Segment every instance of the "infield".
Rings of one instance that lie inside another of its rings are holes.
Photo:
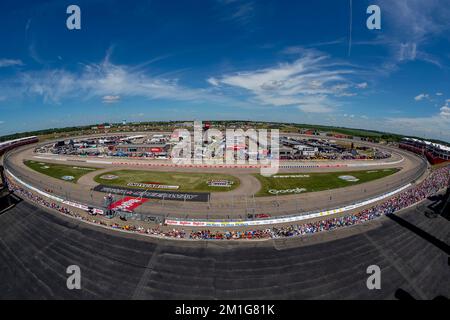
[[[160,172],[136,170],[117,170],[97,175],[94,179],[94,181],[103,185],[126,187],[130,187],[153,190],[170,189],[178,186],[175,191],[194,192],[224,192],[236,189],[240,183],[239,179],[231,175],[223,174],[199,173],[165,172]],[[233,183],[229,187],[215,186],[209,186],[207,181],[228,181]]]
[[[38,172],[57,179],[74,183],[76,183],[80,177],[90,172],[98,170],[96,168],[84,167],[77,166],[71,165],[64,165],[49,163],[40,162],[40,161],[25,160],[24,163],[29,168]]]
[[[314,192],[345,187],[351,186],[371,181],[385,177],[397,172],[401,169],[394,168],[386,169],[358,171],[335,172],[323,173],[300,173],[278,174],[270,177],[266,177],[259,174],[253,174],[260,182],[262,187],[256,196],[262,196],[285,195],[299,193]]]

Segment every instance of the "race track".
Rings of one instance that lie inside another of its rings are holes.
[[[406,151],[394,149],[394,158],[384,164],[377,165],[377,162],[350,162],[361,167],[320,169],[314,168],[284,168],[279,172],[301,172],[365,170],[373,170],[399,167],[403,169],[388,177],[349,187],[304,194],[264,197],[254,197],[253,195],[259,188],[259,182],[251,173],[258,172],[258,169],[198,168],[179,168],[158,166],[146,167],[139,167],[132,165],[113,165],[85,163],[83,159],[74,159],[64,162],[57,160],[40,159],[43,161],[57,163],[65,163],[102,168],[102,171],[89,173],[80,179],[78,185],[51,178],[31,170],[22,163],[25,158],[40,161],[32,151],[34,147],[26,147],[10,153],[5,161],[5,166],[17,176],[33,185],[43,189],[51,189],[56,194],[84,203],[88,202],[95,206],[103,206],[103,193],[91,191],[96,184],[92,179],[98,173],[116,169],[167,171],[231,173],[241,179],[241,186],[231,192],[212,193],[210,202],[206,203],[167,201],[150,201],[137,209],[136,213],[162,215],[173,218],[196,218],[217,219],[244,218],[249,214],[269,214],[273,216],[288,215],[334,208],[365,200],[396,189],[410,182],[420,179],[426,171],[426,163],[420,158]],[[133,160],[137,163],[152,163],[148,160]],[[368,164],[372,166],[363,167]]]

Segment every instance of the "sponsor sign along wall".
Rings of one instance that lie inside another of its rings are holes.
[[[390,197],[410,187],[412,184],[408,184],[395,190],[377,197],[346,206],[339,208],[329,210],[294,216],[275,218],[271,219],[253,220],[225,221],[214,221],[186,220],[166,219],[164,224],[178,226],[203,227],[238,227],[247,226],[268,225],[284,223],[289,223],[301,221],[319,217],[323,217],[356,209],[376,202]]]
[[[130,187],[135,187],[153,189],[170,189],[175,190],[179,189],[179,186],[173,185],[165,185],[158,183],[152,183],[154,182],[148,183],[137,183],[131,182],[126,185]]]
[[[39,189],[28,184],[20,179],[14,175],[9,171],[7,171],[8,175],[9,175],[18,183],[33,191],[54,201],[58,202],[63,203],[70,206],[81,209],[85,211],[91,211],[94,213],[100,214],[104,214],[103,210],[95,208],[90,207],[84,204],[77,203],[72,201],[66,200],[51,194],[47,192],[42,191]]]
[[[390,197],[412,186],[409,183],[397,189],[374,198],[359,202],[339,208],[314,213],[269,219],[255,220],[225,221],[178,220],[172,219],[165,219],[165,225],[181,226],[204,227],[231,227],[265,225],[296,222],[318,217],[322,217],[351,210],[365,206]],[[33,191],[45,196],[50,199],[75,207],[85,210],[90,208],[83,204],[80,204],[65,200],[38,189],[26,183],[12,174],[9,170],[6,170],[7,174],[24,186]],[[143,191],[124,188],[117,188],[100,185],[94,188],[95,191],[118,194],[124,194],[124,192],[135,193],[138,198]],[[155,198],[161,199],[162,193],[176,195],[172,200],[183,200],[183,196],[189,195],[193,196],[196,194],[190,193],[180,193],[163,191],[155,192]],[[207,201],[209,193],[196,193],[200,196],[194,200],[190,199],[185,201]],[[96,213],[103,214],[103,210],[95,209]],[[148,194],[145,197],[150,198]]]
[[[127,196],[122,199],[111,204],[108,208],[110,210],[116,210],[132,212],[135,209],[144,203],[148,201],[148,199],[131,197]]]
[[[210,193],[179,192],[175,192],[163,190],[154,191],[138,189],[123,187],[116,187],[103,185],[99,185],[94,188],[94,191],[109,193],[127,196],[142,198],[166,200],[185,201],[208,202],[209,197]]]
[[[213,187],[231,187],[234,183],[233,181],[225,180],[211,180],[207,181],[208,186]]]

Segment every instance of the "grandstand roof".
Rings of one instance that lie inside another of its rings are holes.
[[[423,143],[427,145],[428,146],[432,146],[436,148],[440,149],[444,151],[450,152],[450,147],[445,145],[440,144],[431,142],[429,141],[412,138],[404,137],[403,140],[416,142],[421,143]]]
[[[36,136],[28,136],[30,137],[26,137],[12,140],[1,142],[0,143],[0,147],[3,147],[1,146],[6,145],[12,143],[18,142],[29,139],[36,138],[38,137]]]

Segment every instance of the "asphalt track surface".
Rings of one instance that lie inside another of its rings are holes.
[[[432,299],[438,296],[450,297],[450,268],[449,264],[450,222],[440,217],[429,219],[423,213],[430,200],[418,206],[399,213],[396,217],[403,223],[384,217],[363,225],[326,232],[307,237],[277,240],[243,242],[237,241],[192,241],[160,240],[107,230],[68,218],[25,202],[20,203],[0,216],[0,299],[395,299],[400,288],[416,299]],[[381,269],[381,290],[368,290],[366,286],[367,275],[366,270],[369,265],[378,265]],[[81,290],[68,290],[66,268],[75,264],[81,268]]]
[[[397,149],[393,149],[397,157],[403,157],[404,161],[400,164],[368,167],[363,170],[374,170],[392,167],[402,167],[401,171],[387,177],[370,182],[344,188],[304,194],[273,197],[252,197],[251,193],[259,189],[257,179],[250,175],[256,169],[221,169],[152,167],[146,170],[178,171],[189,172],[210,172],[233,173],[241,179],[241,186],[232,192],[212,194],[211,202],[207,204],[201,203],[153,200],[136,209],[136,213],[160,215],[173,218],[198,218],[215,219],[246,218],[247,214],[269,214],[276,216],[294,214],[335,208],[377,196],[384,193],[395,189],[419,178],[425,171],[426,166],[423,160],[411,153]],[[103,206],[103,193],[91,191],[95,184],[92,183],[92,178],[99,173],[117,169],[144,169],[131,166],[110,166],[97,172],[89,173],[80,179],[79,184],[75,184],[58,180],[33,171],[23,164],[23,159],[32,159],[37,161],[32,152],[35,146],[29,146],[12,151],[5,162],[5,167],[9,169],[20,178],[41,189],[51,189],[57,194],[78,201],[96,206]],[[280,172],[317,172],[317,169],[301,168],[303,169],[287,169]],[[42,161],[86,166],[85,162],[72,161],[68,162],[41,160]],[[321,172],[337,170],[343,171],[358,170],[357,168],[348,168],[330,169],[321,169]]]

